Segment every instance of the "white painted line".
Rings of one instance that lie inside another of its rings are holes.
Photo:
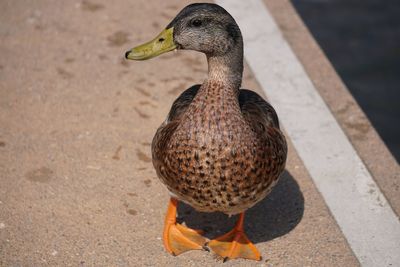
[[[337,222],[362,266],[400,266],[400,222],[354,149],[310,80],[302,66],[285,40],[275,22],[261,0],[217,0],[216,2],[225,8],[230,12],[240,26],[244,37],[245,51],[245,57],[257,79],[275,108],[286,131]]]

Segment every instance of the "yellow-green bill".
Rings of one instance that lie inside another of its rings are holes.
[[[139,46],[133,48],[125,53],[125,58],[133,60],[144,60],[152,58],[157,56],[163,53],[174,50],[176,47],[173,40],[173,27],[163,30],[156,38],[146,43]]]

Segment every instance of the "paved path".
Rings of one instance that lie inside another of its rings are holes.
[[[212,266],[221,264],[210,253],[199,251],[189,252],[174,258],[163,251],[161,235],[168,194],[156,177],[150,158],[150,143],[155,130],[165,117],[172,102],[183,89],[202,81],[206,74],[206,62],[202,55],[187,51],[167,54],[153,60],[142,62],[125,62],[122,55],[130,47],[154,37],[188,1],[119,1],[112,4],[108,1],[62,1],[38,0],[28,2],[4,1],[0,3],[0,133],[0,266]],[[249,236],[261,250],[263,261],[256,263],[240,260],[230,262],[229,266],[357,266],[358,262],[293,146],[289,142],[290,150],[286,173],[271,195],[248,212],[246,224]],[[235,221],[220,214],[201,214],[185,206],[180,208],[179,217],[188,225],[205,229],[209,238],[226,231]],[[263,93],[250,69],[246,66],[244,86]]]

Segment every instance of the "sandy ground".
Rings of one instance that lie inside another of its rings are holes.
[[[192,251],[173,258],[163,250],[161,235],[168,193],[158,180],[151,164],[150,143],[158,126],[164,119],[172,102],[182,90],[196,83],[201,83],[206,75],[206,63],[203,55],[186,51],[170,53],[149,61],[141,62],[128,62],[123,59],[124,52],[134,45],[152,39],[188,1],[120,1],[113,3],[106,1],[0,1],[0,8],[0,170],[0,266],[213,266],[222,264],[212,254],[204,251]],[[249,211],[246,220],[246,230],[263,255],[263,261],[255,263],[243,260],[230,261],[227,266],[358,266],[357,261],[329,212],[291,144],[287,169],[280,182],[270,196]],[[227,231],[235,220],[220,214],[201,214],[186,206],[179,208],[179,219],[190,226],[205,229],[207,237],[212,238]],[[244,87],[261,92],[250,71],[246,68]]]

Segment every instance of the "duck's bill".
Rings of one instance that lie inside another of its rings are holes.
[[[164,53],[174,50],[176,47],[173,40],[173,27],[166,29],[159,34],[156,38],[146,43],[139,46],[133,48],[125,53],[125,58],[133,60],[144,60],[152,58]]]

